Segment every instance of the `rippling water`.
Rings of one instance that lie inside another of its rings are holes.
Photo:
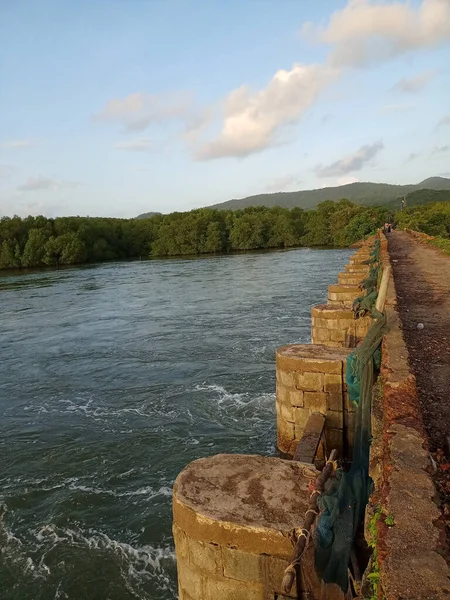
[[[123,600],[134,599],[173,600],[176,596],[176,569],[171,531],[171,487],[177,474],[190,460],[220,452],[275,453],[275,347],[286,343],[310,341],[310,305],[325,301],[328,284],[334,282],[351,252],[302,249],[291,251],[206,258],[106,264],[87,268],[0,276],[0,598],[7,600]]]

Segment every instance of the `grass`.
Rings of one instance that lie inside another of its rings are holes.
[[[450,239],[440,237],[436,237],[428,241],[429,244],[434,246],[441,250],[445,253],[450,255]]]
[[[385,512],[381,505],[378,505],[374,513],[367,526],[368,540],[368,546],[372,549],[371,570],[367,575],[367,579],[370,585],[370,595],[363,600],[386,600],[385,596],[381,589],[380,578],[379,561],[377,548],[378,538],[378,531],[377,524],[379,520],[384,518],[384,522],[387,526],[391,527],[395,526],[395,521],[393,515]]]

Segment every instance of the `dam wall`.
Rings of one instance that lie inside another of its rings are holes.
[[[369,273],[368,259],[373,238],[352,256],[344,272],[338,275],[338,284],[330,284],[327,303],[313,306],[311,312],[311,344],[289,344],[276,350],[276,390],[277,444],[283,458],[248,455],[217,455],[192,462],[178,475],[173,492],[173,528],[177,559],[180,600],[283,600],[306,597],[310,600],[345,600],[356,597],[374,600],[439,600],[450,597],[447,563],[438,551],[445,533],[440,525],[433,481],[429,473],[430,463],[414,377],[409,369],[407,349],[402,334],[394,280],[390,275],[384,312],[389,330],[383,337],[381,371],[373,391],[370,472],[375,487],[365,513],[364,534],[370,548],[355,560],[362,567],[360,577],[352,581],[354,595],[344,594],[339,586],[325,583],[318,578],[314,564],[314,547],[306,524],[317,477],[331,450],[337,450],[338,458],[345,463],[351,460],[354,440],[355,410],[348,397],[346,379],[347,357],[366,335],[373,320],[370,316],[357,316],[352,306],[354,300],[364,295],[361,284]],[[320,441],[308,461],[300,456],[298,450],[311,433],[312,422],[324,424],[319,433]],[[388,273],[390,264],[386,238],[379,232],[381,268]],[[292,564],[296,564],[295,586],[287,591],[282,583]],[[296,563],[294,548],[303,536],[306,541],[304,554]]]

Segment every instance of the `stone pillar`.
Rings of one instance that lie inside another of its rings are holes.
[[[341,272],[342,273],[338,273],[338,282],[339,284],[348,285],[359,285],[365,277],[362,275],[357,273]]]
[[[345,361],[351,350],[344,348],[332,348],[321,345],[289,345],[278,348],[276,354],[276,374],[277,378],[276,395],[277,423],[277,441],[279,450],[287,455],[292,456],[301,437],[310,414],[317,412],[326,415],[325,438],[327,451],[336,448],[340,457],[348,454],[347,447],[349,439],[346,430],[354,425],[348,415],[355,412],[347,398],[345,382]]]
[[[351,307],[355,299],[366,294],[356,285],[333,284],[328,286],[328,304],[336,304],[349,306]]]
[[[370,326],[371,321],[369,317],[359,318],[355,319],[353,311],[349,308],[328,304],[320,304],[312,307],[311,313],[312,317],[312,325],[311,338],[312,344],[322,344],[329,347],[339,347],[354,348],[365,336]]]
[[[180,474],[175,482],[173,494],[173,529],[177,559],[179,594],[179,600],[273,600],[277,598],[297,598],[295,591],[287,596],[281,594],[281,581],[293,549],[294,532],[302,527],[310,495],[308,485],[315,474],[312,469],[305,474],[305,465],[298,462],[252,455],[228,455],[222,454],[193,461]],[[342,591],[335,585],[324,586],[315,574],[313,544],[310,544],[302,560],[302,586],[306,597],[343,600]]]
[[[369,265],[359,264],[347,264],[345,267],[345,271],[349,273],[354,273],[361,274],[362,279],[364,279],[369,273]]]
[[[364,261],[367,261],[369,257],[370,256],[362,255],[352,255],[354,256],[350,257],[349,262],[351,264],[364,264]]]

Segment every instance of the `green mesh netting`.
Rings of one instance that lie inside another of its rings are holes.
[[[369,455],[371,435],[371,404],[374,379],[374,369],[380,365],[380,343],[386,328],[386,319],[383,315],[374,322],[362,343],[349,356],[347,360],[346,377],[350,398],[356,408],[355,435],[352,464],[349,471],[338,470],[326,491],[319,497],[318,506],[321,511],[314,534],[315,548],[315,565],[318,575],[325,583],[337,583],[345,593],[348,589],[348,568],[351,550],[359,524],[362,522],[368,498],[371,492],[372,482],[369,476]]]
[[[375,311],[375,305],[378,294],[377,287],[380,271],[380,244],[379,240],[376,240],[372,248],[369,259],[362,264],[370,265],[369,275],[361,283],[361,288],[366,292],[354,300],[352,307],[356,317],[362,317],[368,314],[375,318],[381,317],[379,313]]]

